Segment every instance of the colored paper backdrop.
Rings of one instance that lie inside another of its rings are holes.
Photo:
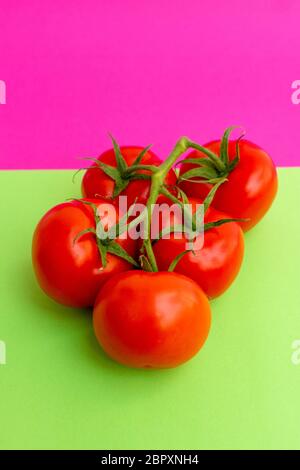
[[[1,293],[0,338],[6,345],[6,365],[0,365],[0,449],[246,449],[300,449],[300,443],[300,315],[299,265],[300,227],[298,212],[300,169],[281,169],[279,173],[279,193],[273,207],[261,223],[246,235],[245,259],[239,277],[225,294],[212,302],[212,328],[206,345],[193,360],[179,368],[167,370],[139,370],[123,367],[110,360],[101,350],[94,336],[90,312],[57,305],[41,291],[34,276],[29,256],[34,227],[46,209],[68,197],[80,195],[79,179],[72,183],[72,171],[0,171],[0,201],[8,200],[1,210],[2,244],[0,279]],[[22,205],[16,216],[11,208],[19,208],[21,200]],[[32,187],[37,197],[32,198]]]
[[[0,168],[73,168],[83,165],[77,157],[97,154],[110,145],[107,135],[108,130],[123,144],[155,144],[154,148],[163,158],[179,136],[185,134],[201,143],[218,136],[230,124],[240,124],[247,129],[248,137],[267,149],[279,166],[297,166],[300,162],[298,141],[300,118],[300,107],[292,103],[292,82],[300,78],[300,2],[296,0],[240,1],[236,0],[182,1],[152,0],[151,2],[132,0],[123,1],[69,0],[58,2],[47,0],[0,0],[0,79],[6,83],[6,105],[0,105]]]

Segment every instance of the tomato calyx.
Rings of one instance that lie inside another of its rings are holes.
[[[91,207],[93,211],[96,229],[92,227],[87,228],[79,232],[74,238],[73,243],[75,244],[77,240],[87,233],[92,233],[95,237],[103,269],[107,266],[107,254],[109,253],[121,258],[136,267],[140,267],[139,266],[135,259],[129,255],[125,249],[114,240],[128,230],[130,224],[126,223],[131,214],[132,206],[131,207],[126,214],[124,214],[118,222],[107,230],[103,226],[100,216],[98,214],[98,206],[92,202],[78,199],[73,199]]]
[[[154,271],[151,264],[148,259],[146,255],[142,253],[139,257],[140,266],[143,271],[150,272],[154,272]]]
[[[142,159],[152,146],[151,144],[143,148],[133,163],[129,166],[123,156],[120,148],[117,142],[111,134],[110,136],[112,141],[115,154],[116,166],[109,165],[96,158],[90,157],[85,158],[85,160],[93,161],[95,165],[89,168],[94,169],[100,169],[115,182],[112,198],[119,196],[122,191],[124,191],[131,181],[136,180],[150,180],[152,172],[156,171],[157,167],[153,165],[145,165],[141,164]],[[146,171],[150,174],[140,173],[140,171]]]
[[[178,205],[183,212],[185,217],[185,225],[181,224],[176,224],[160,231],[158,237],[154,242],[172,233],[183,233],[192,234],[196,233],[194,240],[196,237],[198,231],[198,236],[202,231],[204,232],[227,223],[236,222],[243,222],[249,219],[233,218],[225,218],[212,222],[204,222],[199,233],[199,225],[197,221],[199,216],[203,220],[206,213],[211,204],[218,189],[227,179],[223,179],[215,184],[209,192],[202,204],[193,215],[185,204],[189,204],[189,201],[185,193],[181,190],[182,201],[174,196],[166,189],[162,189],[162,193],[174,203]],[[177,262],[181,259],[180,255],[183,255],[190,251],[194,252],[194,250],[190,249],[178,255],[180,257]]]
[[[180,190],[179,195],[182,200],[172,194],[165,183],[165,177],[181,156],[189,149],[197,149],[203,151],[206,155],[204,167],[194,169],[201,172],[209,170],[215,171],[214,175],[217,178],[212,178],[207,174],[208,180],[214,184],[204,203],[205,212],[210,204],[219,186],[225,182],[229,173],[239,161],[238,146],[237,147],[237,155],[235,159],[230,162],[228,154],[228,144],[229,136],[234,127],[230,127],[225,131],[222,141],[222,158],[220,158],[213,152],[195,143],[185,136],[180,138],[169,155],[163,163],[152,172],[151,177],[151,181],[150,194],[147,203],[147,207],[148,225],[147,236],[143,243],[141,252],[142,254],[141,263],[147,269],[157,273],[158,269],[152,245],[151,232],[151,220],[154,206],[160,194],[165,196],[175,203],[180,205],[183,210],[186,210],[183,200],[187,201],[186,195]],[[204,225],[204,229],[208,230],[219,225],[231,222],[244,221],[241,219],[224,219]],[[195,227],[197,213],[192,216],[187,215],[191,228]],[[182,231],[182,226],[177,226],[176,231]],[[190,159],[194,164],[196,159]],[[169,227],[169,231],[174,228]]]
[[[236,142],[236,154],[234,158],[230,160],[228,149],[229,139],[231,132],[239,126],[231,126],[225,130],[221,140],[220,152],[220,156],[219,156],[210,150],[200,145],[193,143],[190,147],[201,152],[205,155],[205,157],[195,158],[189,158],[183,159],[180,163],[192,164],[196,166],[180,175],[177,182],[186,181],[194,183],[208,183],[214,185],[227,178],[237,165],[240,159],[239,150],[239,142],[245,135],[244,130]]]
[[[93,207],[96,228],[89,228],[79,234],[76,239],[89,231],[95,235],[103,267],[107,264],[106,256],[108,252],[125,259],[136,267],[140,267],[147,271],[157,272],[158,268],[152,245],[153,241],[151,237],[151,220],[154,206],[159,196],[162,195],[179,205],[184,212],[189,228],[196,239],[197,233],[196,229],[197,223],[198,211],[192,215],[187,209],[188,199],[184,192],[178,186],[171,188],[165,184],[166,176],[183,154],[190,149],[201,150],[206,156],[198,159],[187,159],[181,161],[194,163],[198,166],[180,176],[179,179],[186,179],[190,181],[192,177],[201,178],[196,182],[211,182],[213,186],[204,202],[204,215],[208,208],[219,186],[227,181],[227,176],[239,162],[238,144],[236,157],[230,161],[228,153],[228,143],[230,134],[235,127],[229,127],[225,132],[222,139],[220,157],[210,150],[192,141],[186,137],[181,137],[177,142],[168,157],[158,166],[141,164],[142,159],[151,146],[145,147],[129,167],[116,140],[111,135],[116,161],[116,166],[109,165],[94,158],[88,158],[96,163],[92,168],[99,168],[115,182],[112,198],[118,196],[128,186],[129,182],[135,179],[145,179],[150,180],[150,191],[145,211],[132,221],[127,224],[129,213],[125,214],[126,223],[122,218],[123,232],[138,224],[147,215],[147,232],[142,246],[138,264],[114,239],[121,234],[119,230],[121,221],[113,228],[118,234],[112,238],[110,231],[105,232],[97,212],[97,207],[94,203],[83,201]],[[203,230],[208,230],[229,222],[243,221],[243,219],[234,219],[230,218],[202,224]],[[183,225],[167,228],[168,233],[185,232]],[[174,188],[177,192],[177,198],[174,194]],[[135,206],[133,204],[128,212]]]

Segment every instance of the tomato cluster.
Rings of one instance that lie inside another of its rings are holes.
[[[32,256],[34,269],[38,282],[45,293],[58,302],[73,307],[93,307],[93,323],[96,336],[103,349],[110,357],[127,366],[143,368],[163,368],[174,367],[192,358],[204,344],[209,332],[211,320],[210,300],[224,293],[236,278],[242,263],[244,251],[244,232],[252,228],[260,221],[271,205],[277,190],[276,168],[267,153],[253,143],[243,139],[229,140],[233,128],[228,128],[220,140],[202,146],[182,137],[165,161],[161,161],[148,147],[120,147],[113,139],[113,148],[99,156],[86,171],[82,180],[82,198],[59,204],[48,211],[39,222],[33,235]],[[191,152],[182,161],[181,156],[190,148]],[[125,197],[126,209],[121,204]],[[197,229],[200,216],[201,228]],[[154,227],[154,217],[158,224]]]

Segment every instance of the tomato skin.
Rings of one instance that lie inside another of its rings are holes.
[[[212,205],[219,210],[224,212],[235,218],[249,218],[249,221],[239,223],[244,231],[248,231],[260,221],[269,209],[277,193],[278,182],[276,168],[268,154],[258,146],[251,142],[243,139],[239,143],[240,161],[228,177],[228,181],[223,184],[218,190],[213,201]],[[188,196],[204,199],[212,187],[208,184],[195,183],[184,181],[179,184]],[[219,155],[220,151],[220,140],[211,142],[203,146]],[[232,160],[236,154],[236,141],[229,141],[229,159]],[[193,151],[188,158],[199,158],[204,156],[200,151]],[[180,173],[182,174],[195,166],[191,164],[183,164]]]
[[[111,254],[107,254],[107,266],[103,269],[94,234],[86,233],[74,242],[76,235],[84,229],[95,226],[94,216],[91,207],[79,201],[73,201],[60,204],[52,208],[42,217],[35,230],[32,245],[32,260],[35,273],[40,286],[48,296],[60,303],[74,307],[85,307],[92,306],[100,288],[112,275],[133,268],[128,262]],[[135,256],[136,243],[129,238],[122,240],[115,239],[131,256]],[[98,206],[104,202],[107,206],[107,201],[98,200],[89,200]]]
[[[210,298],[214,298],[225,292],[233,282],[238,274],[242,263],[244,252],[244,239],[243,232],[239,225],[233,221],[210,229],[204,232],[203,246],[193,254],[192,252],[186,253],[176,266],[175,271],[191,278],[201,287],[206,295]],[[153,248],[159,270],[167,270],[175,257],[187,249],[186,244],[187,240],[184,236],[178,239],[172,233],[169,239],[163,238],[154,243]],[[204,219],[205,223],[212,222],[229,217],[225,214],[209,206]],[[196,208],[196,204],[201,204],[201,200],[190,198],[189,201],[192,206],[192,211],[195,212]]]
[[[139,271],[130,271],[112,277],[100,291],[95,304],[93,316],[94,330],[99,343],[107,354],[119,363],[132,367],[141,368],[169,368],[178,366],[193,357],[203,345],[209,333],[211,318],[210,306],[207,298],[201,289],[190,279],[175,273],[160,272],[154,273]]]
[[[85,173],[82,182],[82,186],[81,186],[83,197],[94,198],[100,197],[107,198],[112,198],[115,185],[113,179],[108,176],[94,163]],[[150,193],[151,180],[132,180],[121,194],[128,197],[128,206],[135,202],[146,203]],[[140,153],[143,149],[143,147],[135,146],[123,146],[119,148],[128,166],[132,165]],[[163,162],[150,150],[148,150],[139,164],[158,166]],[[111,166],[116,167],[116,161],[114,149],[109,149],[100,155],[98,160]],[[167,185],[176,185],[176,175],[172,169],[168,174],[165,181]],[[140,171],[140,173],[148,173],[150,172]]]

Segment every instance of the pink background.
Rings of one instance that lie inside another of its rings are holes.
[[[202,143],[212,138],[218,137],[226,126],[239,123],[247,129],[247,136],[268,150],[278,165],[300,165],[300,107],[291,103],[291,83],[300,77],[300,0],[241,1],[235,0],[184,1],[154,0],[150,1],[122,0],[0,0],[0,79],[5,81],[7,86],[7,105],[0,105],[0,168],[74,168],[82,165],[78,156],[95,156],[110,146],[106,132],[111,131],[121,144],[155,144],[154,150],[164,158],[179,136],[184,134]]]

